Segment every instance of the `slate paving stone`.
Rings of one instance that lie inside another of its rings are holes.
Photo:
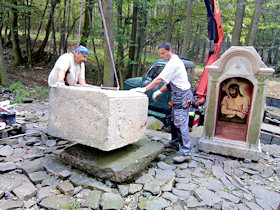
[[[183,183],[178,183],[175,185],[176,189],[180,190],[191,191],[196,189],[197,187],[198,189],[198,185],[191,183],[185,183],[187,184]]]
[[[68,170],[70,167],[65,164],[57,158],[50,156],[49,157],[49,161],[48,161],[44,163],[43,164],[44,167],[48,173],[55,176],[59,176],[59,172],[60,173],[65,170]]]
[[[0,163],[0,171],[1,173],[10,171],[15,169],[16,167],[16,165],[12,162],[6,162],[4,163]]]
[[[99,202],[102,195],[102,192],[95,190],[89,193],[87,197],[82,204],[82,207],[88,207],[94,209],[98,209],[99,207]]]
[[[183,169],[183,170],[178,168],[174,170],[176,174],[177,177],[184,178],[191,178],[191,173],[190,175],[191,171],[188,169]]]
[[[262,208],[260,206],[253,202],[245,202],[247,206],[251,209],[256,210],[262,210]]]
[[[166,183],[166,184],[162,186],[161,190],[164,192],[167,191],[171,191],[173,187],[175,182],[175,178],[174,178],[170,180]]]
[[[24,183],[24,184],[14,189],[13,188],[13,192],[20,200],[24,200],[26,201],[30,199],[31,198],[36,195],[37,191],[37,190],[34,185],[30,182],[26,183]]]
[[[256,185],[254,185],[249,188],[251,192],[255,195],[256,198],[260,198],[264,200],[270,205],[272,209],[277,209],[280,199],[280,193],[276,192],[270,191],[264,187],[262,186]]]
[[[3,209],[14,209],[23,207],[23,205],[24,205],[22,201],[6,200],[0,200],[0,207]]]
[[[157,164],[158,168],[165,170],[171,169],[172,170],[176,168],[176,166],[167,164],[167,163],[160,161],[162,162],[158,162]]]
[[[156,177],[154,177],[158,180],[170,180],[176,177],[174,176],[176,175],[174,171],[170,169],[166,170],[158,169],[154,170],[156,171]]]
[[[209,178],[202,178],[196,179],[194,180],[198,180],[198,182],[202,184],[202,186],[206,187],[207,189],[212,190],[216,192],[221,191],[225,191],[225,189],[222,183],[218,180],[211,177]]]
[[[55,188],[57,187],[51,186],[52,187],[48,186],[47,187],[43,187],[40,189],[38,191],[36,196],[38,201],[40,201],[44,199],[45,198],[59,194],[59,191]]]
[[[238,208],[236,204],[230,202],[224,201],[223,201],[222,205],[222,209],[225,210],[238,210]]]
[[[6,145],[0,148],[0,156],[7,157],[7,156],[11,156],[13,154],[14,150],[10,145]]]
[[[197,189],[194,192],[194,193],[197,198],[205,203],[207,204],[205,205],[212,206],[220,202],[221,200],[221,198],[209,190],[208,191],[205,187],[201,187]]]
[[[264,169],[264,172],[260,175],[264,178],[268,178],[272,176],[274,172],[272,169],[268,168],[269,169]]]
[[[58,186],[56,185],[60,182],[59,181],[56,177],[53,176],[49,178],[42,181],[41,184],[42,187],[49,186]]]
[[[57,175],[61,178],[64,179],[66,179],[71,176],[71,172],[68,170],[64,170],[62,171]]]
[[[224,199],[232,202],[233,203],[238,204],[240,202],[240,198],[236,196],[226,192],[217,192],[217,195]]]
[[[24,202],[24,206],[26,209],[30,209],[32,207],[36,204],[38,203],[34,200],[30,199],[29,200]]]
[[[56,196],[51,196],[44,199],[39,203],[40,206],[47,209],[58,209],[56,210],[63,209],[67,209],[68,205],[68,201],[72,200],[70,199],[72,198],[64,195],[54,195]]]
[[[272,210],[272,209],[266,201],[261,199],[256,199],[256,203],[265,210]]]
[[[89,177],[84,173],[80,171],[76,170],[72,170],[71,177],[70,175],[69,180],[77,186],[82,185],[80,186],[86,187],[98,189],[105,192],[112,192],[112,189],[106,186],[106,185],[99,181],[93,178]]]
[[[171,192],[177,196],[179,196],[177,197],[181,200],[184,200],[190,196],[190,192],[188,191],[183,190],[179,190],[175,188],[173,188]]]
[[[9,175],[5,174],[4,175],[0,174],[0,190],[5,192],[9,192],[18,187],[24,182],[28,180],[28,179],[25,175],[19,174],[15,172],[11,172],[13,173],[7,174]]]
[[[155,180],[151,180],[147,181],[144,185],[144,188],[142,188],[146,191],[150,192],[154,195],[156,195],[160,193],[160,186],[158,180],[157,180],[153,179]]]
[[[67,181],[60,182],[57,186],[57,187],[60,191],[62,193],[66,195],[72,196],[74,191],[74,187],[72,183],[71,182],[67,180]]]
[[[207,205],[202,201],[200,203],[199,201],[196,197],[192,196],[190,196],[189,198],[188,196],[187,203],[187,208],[193,208],[198,209],[199,207],[203,207]]]
[[[143,185],[141,184],[130,184],[129,187],[129,194],[135,194],[137,192],[141,191],[143,187]]]
[[[123,199],[119,194],[109,193],[104,193],[102,196],[102,197],[101,203],[102,209],[106,210],[104,209],[115,209],[117,210],[122,208],[124,204],[124,200]]]
[[[129,185],[118,185],[118,187],[120,194],[124,197],[128,195],[129,191]]]
[[[170,205],[165,199],[161,198],[156,198],[158,199],[152,200],[142,201],[138,206],[139,209],[142,210],[159,210],[164,209],[168,207],[170,207]]]
[[[251,210],[247,207],[245,206],[247,205],[241,204],[237,204],[238,209],[241,210]]]
[[[176,203],[178,201],[178,197],[175,195],[169,192],[164,192],[161,197],[166,199],[172,202],[172,203]]]
[[[34,184],[38,184],[42,182],[44,180],[49,179],[52,177],[49,174],[44,171],[38,171],[36,172],[28,173],[28,175],[30,179]]]

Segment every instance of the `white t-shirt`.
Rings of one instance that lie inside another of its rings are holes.
[[[191,88],[190,81],[189,83],[187,72],[183,62],[180,59],[176,54],[173,54],[170,59],[167,63],[165,67],[162,71],[158,76],[158,77],[162,79],[168,84],[171,82],[177,87],[181,89],[182,90],[186,90]]]
[[[62,55],[61,55],[56,62],[52,70],[49,75],[48,80],[48,85],[51,87],[56,87],[56,85],[58,73],[59,70],[63,70],[66,73],[69,69],[69,73],[67,73],[65,80],[70,86],[73,86],[77,84],[80,78],[81,79],[85,79],[85,65],[83,62],[80,64],[75,63],[74,58],[74,54],[72,53],[66,53]]]

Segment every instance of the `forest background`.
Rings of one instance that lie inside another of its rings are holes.
[[[47,87],[47,77],[59,55],[71,51],[76,48],[78,43],[88,47],[91,53],[86,66],[86,79],[89,83],[97,85],[115,86],[114,74],[110,55],[104,34],[104,30],[97,0],[84,0],[82,6],[80,0],[44,0],[40,1],[30,0],[0,0],[0,58],[1,62],[0,69],[0,82],[2,86],[7,86],[12,82],[22,81],[23,84],[31,87],[38,84],[43,87]],[[203,0],[103,0],[102,4],[111,44],[114,54],[114,59],[121,87],[125,79],[143,75],[151,63],[159,59],[157,52],[157,46],[163,42],[171,42],[177,55],[190,58],[201,70],[208,56],[209,44],[207,32],[207,11]],[[230,46],[254,46],[266,65],[276,70],[275,79],[280,71],[279,53],[280,49],[280,2],[276,0],[219,0],[224,35],[224,39],[220,54],[224,53]],[[81,8],[82,7],[81,32],[79,37],[79,28]]]

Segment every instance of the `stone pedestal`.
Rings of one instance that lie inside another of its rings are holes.
[[[136,142],[144,137],[145,135],[147,119],[148,101],[148,97],[144,94],[130,91],[121,91],[105,90],[97,88],[81,87],[66,87],[51,88],[49,95],[49,114],[48,133],[53,136],[69,140],[105,151],[113,150]]]
[[[257,160],[260,158],[261,150],[259,138],[262,119],[263,115],[267,84],[267,76],[272,74],[274,70],[265,66],[257,52],[253,47],[231,47],[215,62],[211,65],[205,68],[209,73],[204,129],[204,133],[199,142],[199,149],[206,152],[211,152],[246,159]]]

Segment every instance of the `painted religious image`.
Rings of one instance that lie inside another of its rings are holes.
[[[220,121],[224,121],[245,124],[247,119],[247,118],[250,108],[250,101],[251,99],[253,86],[250,81],[247,80],[242,78],[234,78],[226,80],[221,84],[221,93],[220,102],[219,119]]]

